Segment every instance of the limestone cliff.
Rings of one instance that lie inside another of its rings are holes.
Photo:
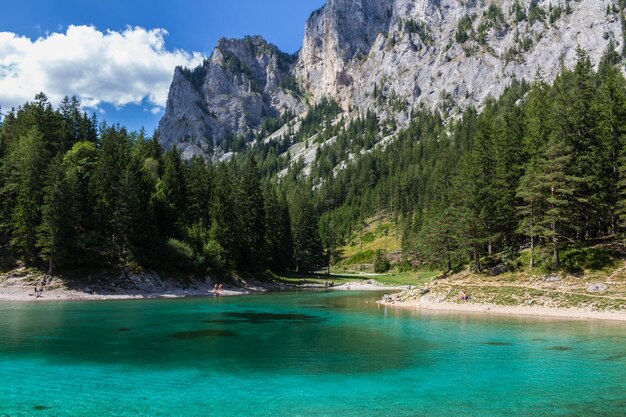
[[[597,65],[610,40],[620,52],[623,47],[622,19],[615,0],[328,0],[326,5],[313,13],[307,21],[303,45],[296,58],[285,54],[258,37],[220,41],[210,59],[195,70],[176,69],[165,114],[158,128],[162,142],[167,148],[178,143],[188,155],[210,151],[214,144],[219,145],[230,135],[256,131],[264,118],[289,110],[298,115],[306,110],[305,104],[311,104],[325,96],[334,99],[354,115],[372,109],[381,118],[393,118],[401,125],[408,120],[411,109],[419,106],[438,107],[451,115],[469,106],[479,107],[488,96],[498,97],[513,78],[532,80],[539,70],[547,81],[551,81],[562,65],[571,66],[576,58],[578,45],[588,52],[593,63]]]
[[[596,65],[611,38],[620,50],[623,42],[621,21],[614,0],[333,0],[310,17],[296,71],[302,86],[316,98],[328,95],[337,99],[347,109],[351,107],[362,111],[370,108],[386,114],[409,109],[418,104],[461,109],[470,105],[479,106],[487,96],[499,96],[513,78],[532,80],[539,70],[548,81],[553,79],[563,63],[571,67],[576,57],[576,49],[579,45],[589,53]]]
[[[265,117],[279,115],[287,110],[299,113],[305,109],[294,89],[292,73],[296,58],[284,53],[257,36],[238,40],[221,39],[210,58],[197,68],[193,69],[176,68],[164,115],[160,122],[158,132],[162,144],[167,148],[177,145],[186,157],[198,154],[212,154],[215,146],[223,143],[228,137],[250,133],[259,126]]]

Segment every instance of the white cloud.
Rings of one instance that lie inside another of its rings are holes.
[[[175,66],[196,67],[205,57],[198,52],[191,53],[181,50],[168,50],[165,46],[166,31],[162,29],[147,30],[140,27],[128,28],[122,32],[110,31],[102,32],[91,26],[69,26],[65,33],[52,33],[33,41],[29,38],[6,32],[0,32],[0,105],[5,109],[20,105],[33,98],[40,90],[47,94],[53,103],[58,104],[64,95],[76,95],[86,107],[96,108],[104,102],[118,107],[147,101],[155,112],[165,106]]]

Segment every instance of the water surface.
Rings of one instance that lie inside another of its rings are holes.
[[[235,415],[258,416],[294,415],[307,416],[349,415],[360,416],[626,416],[626,325],[620,323],[495,317],[475,315],[423,313],[380,308],[374,302],[380,294],[362,293],[304,292],[228,298],[70,303],[0,304],[0,416],[146,415],[179,416]]]

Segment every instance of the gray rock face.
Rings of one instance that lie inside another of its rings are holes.
[[[334,0],[312,15],[307,24],[304,45],[300,53],[297,68],[298,79],[307,91],[318,99],[326,95],[336,98],[346,109],[353,108],[362,112],[371,109],[383,116],[400,113],[420,104],[430,107],[441,106],[448,110],[459,110],[471,105],[478,108],[487,96],[499,96],[514,78],[532,81],[539,70],[547,81],[552,81],[563,64],[570,67],[575,62],[577,45],[588,51],[593,63],[597,64],[610,39],[621,49],[622,31],[618,13],[606,15],[607,7],[613,0],[492,0],[488,1],[428,0]],[[518,3],[520,14],[515,12]]]
[[[288,110],[300,113],[305,109],[296,94],[287,88],[295,62],[295,58],[281,52],[275,47],[257,36],[238,40],[221,39],[210,58],[199,67],[192,70],[177,68],[170,90],[164,116],[160,122],[158,130],[161,143],[167,148],[177,145],[186,158],[198,154],[213,154],[215,146],[219,146],[230,136],[241,134],[249,134],[261,124],[264,118],[271,116],[277,116]]]
[[[599,283],[597,284],[593,284],[588,286],[587,291],[589,293],[603,293],[607,291],[608,291],[609,286],[603,283]]]
[[[377,38],[379,33],[387,32],[393,13],[393,0],[329,0],[326,5],[312,14],[306,23],[305,34],[297,69],[297,74],[305,89],[314,93],[317,98],[325,95],[336,97],[339,90],[352,85],[354,79],[345,71],[347,63],[356,58],[360,59],[368,54]]]
[[[258,37],[220,41],[210,59],[193,71],[177,69],[172,85],[165,115],[159,126],[161,141],[167,148],[177,144],[188,154],[210,151],[212,144],[220,144],[230,135],[247,133],[257,129],[263,118],[289,110],[297,114],[307,110],[302,100],[283,87],[295,79],[306,97],[312,97],[309,105],[325,96],[337,100],[351,116],[373,110],[381,119],[394,118],[400,127],[409,122],[411,109],[421,106],[441,109],[453,115],[470,106],[479,107],[488,96],[498,97],[513,79],[533,81],[538,71],[551,83],[563,64],[571,67],[576,59],[576,48],[580,46],[588,52],[596,66],[611,39],[620,51],[623,41],[619,13],[612,8],[615,0],[328,0],[325,6],[313,13],[307,21],[302,48],[296,58],[290,58]]]

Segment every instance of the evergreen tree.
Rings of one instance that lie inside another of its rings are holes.
[[[542,186],[542,200],[541,205],[545,208],[537,224],[540,237],[551,244],[553,252],[554,268],[560,268],[560,248],[561,238],[566,235],[576,213],[577,204],[583,203],[579,189],[580,179],[571,174],[572,168],[572,149],[554,133],[550,138],[538,166],[537,180]]]
[[[291,208],[293,251],[294,264],[298,272],[310,272],[323,265],[323,258],[322,247],[319,234],[319,218],[312,203],[310,193],[302,189],[297,191],[293,198]]]
[[[90,179],[89,190],[93,206],[94,224],[94,230],[96,234],[91,236],[92,243],[101,256],[110,260],[118,260],[121,255],[126,242],[125,231],[125,225],[127,218],[124,201],[125,197],[122,182],[130,154],[130,143],[125,129],[116,127],[109,127],[105,125],[102,129],[100,144],[97,161]]]
[[[41,220],[41,209],[43,202],[45,180],[47,172],[47,153],[43,136],[37,128],[31,128],[26,135],[19,140],[9,155],[9,163],[10,177],[5,186],[6,190],[5,195],[15,195],[15,205],[12,210],[12,234],[11,245],[21,258],[27,262],[33,262],[37,257],[36,243],[37,239],[37,228]]]
[[[623,145],[626,141],[626,126],[624,122],[626,118],[626,83],[619,69],[608,65],[604,70],[604,80],[598,91],[594,104],[594,112],[597,116],[597,123],[594,132],[598,139],[598,146],[596,150],[598,154],[598,163],[600,167],[599,175],[601,179],[597,184],[597,188],[593,191],[600,196],[596,199],[608,217],[606,221],[608,231],[613,234],[617,233],[618,223],[617,203],[619,199],[619,191],[618,184],[620,175],[619,170],[620,155]]]
[[[236,199],[236,188],[230,166],[223,163],[218,166],[216,174],[211,207],[212,217],[212,225],[210,233],[211,238],[218,246],[218,250],[223,256],[226,268],[232,269],[241,264],[239,256],[242,231],[240,216]]]
[[[517,192],[517,196],[522,202],[518,210],[518,214],[520,219],[519,228],[519,232],[528,237],[530,242],[530,257],[529,266],[532,270],[535,265],[535,257],[537,240],[543,230],[539,225],[539,221],[545,210],[543,189],[544,185],[539,178],[538,168],[536,158],[526,165],[525,171],[520,181]]]
[[[260,175],[257,164],[254,158],[250,157],[246,161],[243,167],[243,171],[239,187],[239,203],[242,225],[242,247],[243,251],[241,259],[245,263],[241,266],[245,269],[250,269],[254,270],[262,267],[265,259],[265,224],[266,220],[265,213],[265,204],[260,182]]]
[[[284,196],[279,197],[276,192],[272,187],[266,187],[264,195],[265,205],[265,241],[267,258],[267,264],[271,270],[278,271],[284,271],[292,265],[292,256],[293,248],[291,234],[291,223],[288,204]]]
[[[67,211],[71,206],[72,196],[65,178],[61,156],[56,156],[50,163],[49,172],[42,210],[42,220],[37,229],[37,245],[40,250],[40,256],[48,265],[48,273],[53,274],[56,265],[61,264],[70,258],[71,254],[67,244],[71,241],[72,227],[71,221],[73,216]]]
[[[158,223],[161,227],[160,233],[162,237],[179,238],[183,236],[185,227],[184,220],[187,209],[187,200],[188,196],[187,192],[186,175],[180,153],[176,148],[174,148],[164,154],[163,173],[157,182],[155,195],[153,197]]]

